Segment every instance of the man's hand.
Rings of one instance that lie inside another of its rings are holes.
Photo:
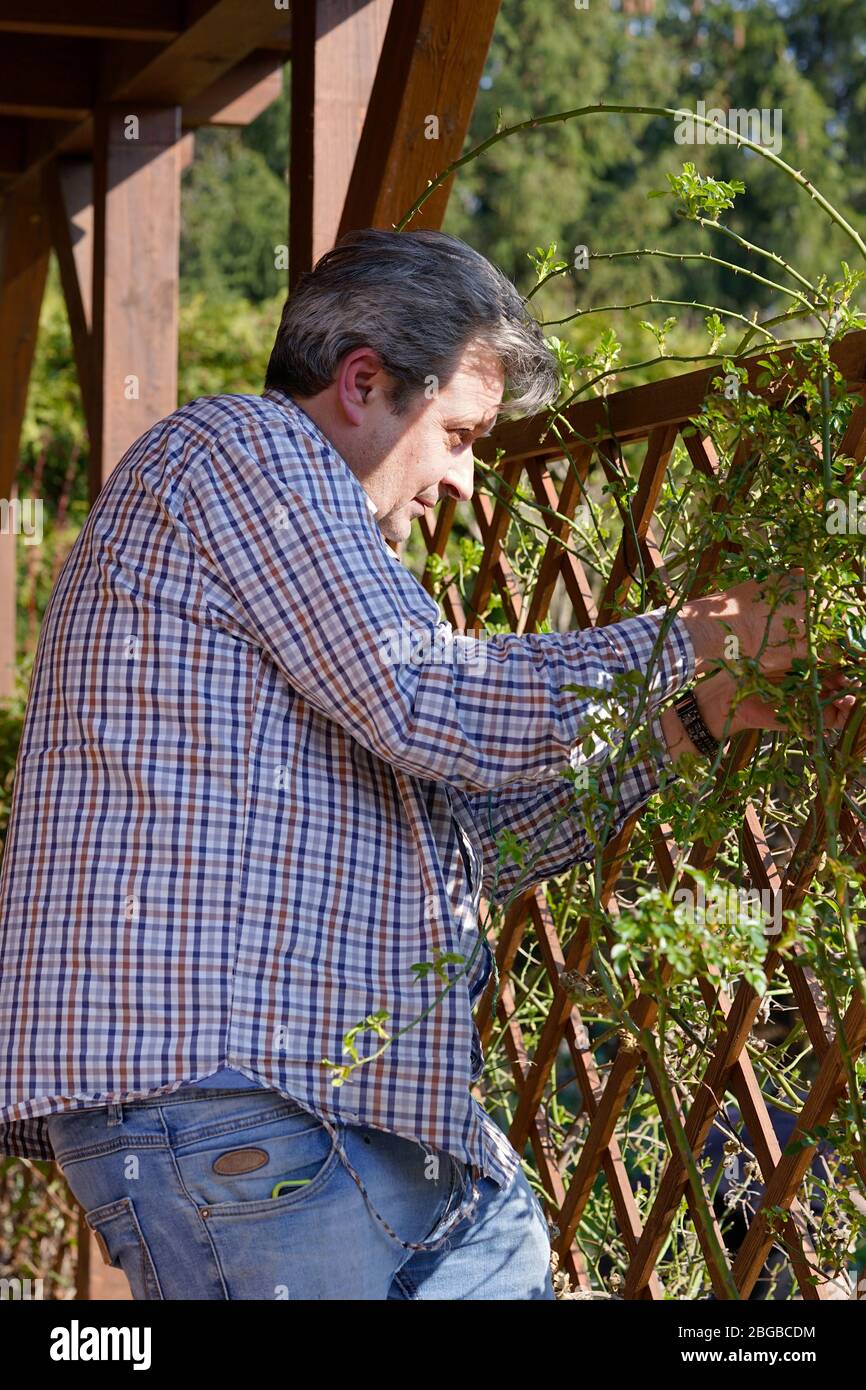
[[[712,670],[715,662],[727,658],[736,660],[758,658],[761,673],[770,677],[790,671],[793,660],[807,657],[805,573],[803,569],[795,569],[760,582],[747,580],[731,588],[684,604],[679,612],[689,631],[696,657],[695,676],[701,676]],[[731,634],[737,639],[738,648],[733,654],[726,646],[726,638]]]
[[[791,727],[779,717],[779,706],[756,694],[746,696],[733,707],[737,686],[737,678],[726,670],[721,670],[695,688],[695,697],[707,727],[716,739],[729,738],[743,730],[762,729],[783,731]],[[861,683],[848,680],[840,670],[828,670],[823,674],[819,687],[823,710],[823,727],[825,731],[842,730],[856,702],[857,695],[862,689]],[[674,760],[686,752],[698,752],[674,710],[670,707],[660,718],[669,752]]]
[[[732,708],[737,687],[736,678],[727,671],[720,671],[697,688],[695,695],[707,726],[716,739],[720,739]],[[859,685],[849,681],[836,669],[824,673],[819,683],[820,696],[823,707],[823,726],[826,731],[841,730],[857,700],[853,691],[859,689]],[[742,698],[733,710],[728,731],[728,737],[743,730],[760,729],[783,731],[791,727],[779,717],[779,701],[773,704],[756,693]],[[785,698],[780,690],[780,699]]]

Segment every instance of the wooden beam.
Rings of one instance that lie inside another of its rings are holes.
[[[50,250],[49,230],[38,180],[27,180],[19,186],[14,197],[7,200],[0,216],[0,499],[15,500],[21,429],[23,423]],[[14,688],[14,668],[16,649],[16,608],[15,577],[16,533],[12,524],[13,514],[10,510],[9,523],[0,536],[0,694],[9,695]]]
[[[0,529],[0,698],[6,698],[14,694],[17,648],[17,544],[15,531],[10,529],[5,532]],[[17,485],[13,485],[3,496],[13,502],[17,501]]]
[[[170,44],[122,41],[89,46],[98,56],[97,91],[87,105],[87,111],[70,125],[44,122],[46,129],[30,141],[25,174],[59,153],[88,151],[93,145],[93,104],[136,103],[127,111],[146,106],[188,105],[255,50],[272,49],[287,53],[291,42],[291,28],[287,8],[271,3],[250,4],[250,0],[187,0],[183,8],[188,23]],[[25,103],[11,114],[26,112],[27,82],[19,83],[12,95]],[[81,91],[81,78],[67,77],[70,92],[63,92],[64,99],[72,95],[71,88],[78,82],[77,93]],[[11,35],[10,42],[26,40],[26,35]],[[78,41],[71,39],[65,41],[68,64],[70,45]],[[56,115],[57,102],[45,104]],[[61,102],[61,119],[70,109]],[[0,116],[6,109],[0,101]],[[40,94],[51,98],[51,91]],[[40,72],[38,59],[34,71]]]
[[[137,101],[153,105],[182,105],[197,97],[255,50],[271,47],[290,35],[290,24],[287,9],[276,7],[273,2],[250,5],[250,0],[218,0],[205,4],[200,0],[188,6],[197,16],[171,44],[154,53],[148,62],[141,63],[132,44],[105,44],[103,57],[104,89],[111,103]]]
[[[8,497],[17,472],[20,429],[23,420],[50,249],[49,227],[38,180],[28,180],[5,202],[0,223],[0,497]]]
[[[44,163],[54,149],[71,140],[82,124],[68,121],[16,117],[0,114],[0,175],[16,184],[36,171],[38,166]]]
[[[0,32],[18,32],[47,35],[170,42],[182,31],[184,6],[177,0],[124,0],[120,5],[106,6],[105,0],[23,0],[2,0],[0,7]]]
[[[30,35],[12,34],[4,36],[2,43],[2,83],[0,87],[0,114],[35,118],[68,120],[85,119],[95,100],[98,47],[90,41],[78,39],[42,38]]]
[[[250,123],[280,95],[285,58],[282,50],[267,49],[258,51],[240,63],[204,93],[183,106],[183,126],[189,130],[205,125],[245,125]],[[0,183],[17,181],[30,166],[44,165],[54,150],[62,150],[63,157],[77,154],[91,157],[93,142],[93,123],[89,118],[76,124],[20,115],[0,114]]]
[[[92,289],[94,242],[93,185],[93,164],[88,157],[51,160],[43,174],[44,198],[50,221],[52,241],[58,262],[69,322],[83,407],[91,442],[96,434],[92,352],[93,296]]]
[[[601,440],[613,435],[623,443],[631,438],[645,438],[653,428],[688,420],[700,411],[711,382],[721,375],[719,365],[617,391],[605,398],[597,397],[564,408],[558,422],[558,431],[566,445]],[[477,440],[472,450],[479,459],[493,465],[497,450],[504,450],[507,458],[535,457],[560,458],[564,456],[563,446],[549,428],[549,416],[544,412],[533,417],[502,422],[490,436]],[[865,329],[852,332],[833,344],[830,355],[850,387],[866,382],[866,333]],[[765,354],[756,350],[747,365],[749,388],[775,400],[781,391],[757,386],[757,379],[763,373],[758,360]],[[777,353],[783,368],[790,363],[796,369],[791,348]]]
[[[183,125],[188,128],[195,128],[205,125],[247,126],[281,95],[285,57],[281,51],[261,50],[251,55],[233,68],[199,96],[183,105]]]
[[[22,173],[26,166],[27,141],[28,123],[22,119],[1,118],[0,123],[0,176],[16,175]]]
[[[90,498],[94,500],[106,478],[136,437],[177,406],[178,271],[180,218],[181,127],[179,106],[140,109],[137,138],[131,139],[128,107],[118,106],[97,110],[94,161],[94,271],[93,290],[94,436],[91,454]]]
[[[474,0],[473,5],[457,5],[451,0],[401,0],[393,8],[339,229],[340,233],[362,226],[392,227],[434,176],[460,155],[472,112],[499,7],[499,0]],[[429,199],[409,229],[441,227],[450,190],[451,179]]]
[[[191,131],[184,133],[179,143],[179,150],[180,170],[182,172],[192,164],[195,156],[195,133]]]
[[[289,245],[290,285],[335,243],[392,6],[389,0],[316,0],[296,10],[293,34],[291,140],[291,187]]]

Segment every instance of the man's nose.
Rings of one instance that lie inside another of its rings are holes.
[[[459,463],[452,465],[442,479],[439,486],[440,497],[452,497],[462,501],[470,501],[473,494],[475,465],[471,451],[467,450],[467,458]]]

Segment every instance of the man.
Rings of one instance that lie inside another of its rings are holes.
[[[286,303],[263,394],[194,400],[135,442],[107,481],[71,552],[46,610],[32,681],[0,887],[0,1043],[5,1051],[0,1138],[5,1153],[58,1159],[109,1261],[126,1271],[136,1299],[550,1299],[549,1244],[541,1209],[505,1136],[469,1092],[483,1065],[471,1013],[492,967],[476,923],[482,891],[494,903],[595,853],[569,770],[596,769],[603,792],[620,776],[614,831],[692,743],[676,713],[659,706],[720,661],[727,631],[772,674],[805,653],[803,593],[795,588],[776,610],[754,583],[594,631],[475,639],[451,634],[433,601],[385,543],[408,536],[412,519],[443,497],[470,498],[473,442],[505,411],[536,411],[556,397],[558,373],[537,327],[507,278],[463,243],[436,232],[350,234],[304,278]],[[636,670],[644,689],[617,698],[647,705],[632,745],[581,749],[598,702],[562,688],[575,683],[609,694]],[[715,738],[723,733],[735,686],[722,669],[701,687],[700,710]],[[416,661],[386,650],[388,631],[443,638],[451,659]],[[506,830],[531,848],[529,875],[498,851]],[[731,726],[776,727],[772,710],[755,701]]]

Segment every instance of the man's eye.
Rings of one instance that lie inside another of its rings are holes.
[[[450,439],[452,447],[464,446],[471,441],[472,434],[471,430],[450,431]]]

